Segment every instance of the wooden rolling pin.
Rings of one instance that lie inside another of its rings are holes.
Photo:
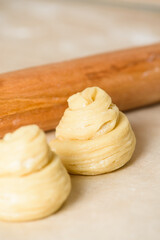
[[[42,129],[47,130],[54,129],[59,121],[67,105],[67,98],[74,93],[80,91],[89,86],[98,86],[105,90],[112,98],[114,103],[116,103],[121,110],[127,110],[139,107],[158,102],[160,101],[160,44],[153,45],[114,52],[101,54],[60,63],[56,63],[17,71],[3,74],[0,74],[0,138],[7,132],[12,131],[20,126],[34,123],[39,125]]]

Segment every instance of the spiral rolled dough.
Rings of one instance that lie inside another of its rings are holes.
[[[45,135],[42,130],[41,131],[37,125],[30,125],[29,126],[21,127],[13,133],[8,133],[0,142],[0,215],[0,219],[8,221],[24,221],[33,220],[45,217],[56,211],[66,199],[69,194],[71,187],[70,177],[56,154],[52,152],[47,143]]]
[[[55,150],[60,157],[65,166],[70,173],[86,175],[96,175],[112,171],[119,168],[129,161],[134,151],[136,142],[135,137],[127,117],[121,112],[119,110],[117,106],[113,104],[109,95],[101,89],[97,87],[92,87],[86,89],[83,91],[72,96],[68,99],[68,104],[69,106],[64,113],[64,115],[56,129],[56,139],[51,142],[51,148]]]

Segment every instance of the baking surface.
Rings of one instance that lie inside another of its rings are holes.
[[[160,131],[159,118],[160,106],[154,106],[134,111],[127,114],[132,125],[137,139],[137,145],[135,153],[131,161],[124,167],[114,172],[103,175],[90,177],[80,176],[72,176],[72,190],[69,198],[62,208],[54,215],[40,221],[24,223],[0,223],[0,237],[4,240],[20,240],[39,239],[37,240],[68,239],[72,240],[89,239],[119,239],[128,240],[143,239],[147,240],[151,239],[158,240],[160,235],[160,209],[159,205],[160,199],[160,182],[159,178],[160,168],[160,163],[159,158],[160,154],[160,150],[159,146],[160,142]],[[49,138],[53,137],[50,134]]]
[[[143,239],[147,240],[152,239],[156,240],[160,239],[160,160],[160,105],[156,105],[126,113],[133,127],[137,140],[137,144],[135,153],[132,159],[126,166],[112,173],[92,177],[78,176],[71,176],[72,180],[72,191],[69,198],[62,208],[54,215],[39,221],[24,223],[10,223],[0,222],[0,239],[7,240],[28,240],[32,239],[45,240],[60,240],[67,239],[71,240],[90,239],[119,239],[128,240]],[[65,2],[61,1],[20,1],[17,0],[13,1],[1,1],[0,16],[0,49],[1,53],[0,58],[0,72],[3,72],[25,67],[77,57],[115,49],[152,43],[160,40],[160,27],[154,23],[160,21],[160,14],[157,12],[124,8],[108,7],[78,3]],[[48,140],[52,138],[55,133],[52,132],[47,134]],[[53,15],[49,17],[48,12]]]

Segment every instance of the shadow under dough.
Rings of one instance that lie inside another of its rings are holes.
[[[149,144],[151,140],[149,137],[149,127],[147,123],[144,118],[144,121],[142,121],[138,123],[134,123],[132,124],[132,128],[135,134],[136,140],[136,145],[135,150],[131,159],[127,164],[122,167],[124,168],[130,166],[136,161],[139,161],[142,155],[147,151],[149,151],[146,149],[149,149]],[[148,132],[146,135],[146,131],[148,131]]]
[[[71,192],[66,202],[64,203],[63,208],[67,209],[68,208],[72,207],[74,203],[80,200],[81,196],[83,196],[84,192],[84,186],[85,186],[84,184],[85,178],[84,176],[74,175],[70,175],[71,179],[71,181],[72,187]]]

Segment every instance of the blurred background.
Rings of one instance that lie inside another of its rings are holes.
[[[102,52],[110,51],[123,48],[154,43],[160,41],[160,0],[88,0],[28,0],[0,0],[0,72],[5,72],[27,67],[65,60],[97,53]]]
[[[66,60],[98,53],[116,50],[124,48],[139,46],[160,42],[160,0],[0,0],[0,73],[6,72],[28,67]],[[106,233],[106,239],[139,240],[158,240],[160,235],[159,186],[159,127],[159,105],[127,113],[128,118],[133,126],[137,140],[136,154],[134,160],[121,170],[108,174],[95,177],[97,178],[87,177],[72,176],[72,183],[73,191],[68,202],[60,212],[44,221],[25,223],[23,225],[0,223],[0,240],[26,240],[30,239],[47,240],[59,239],[63,240],[68,239],[104,239],[103,234]],[[49,133],[48,139],[53,139],[53,133]]]

